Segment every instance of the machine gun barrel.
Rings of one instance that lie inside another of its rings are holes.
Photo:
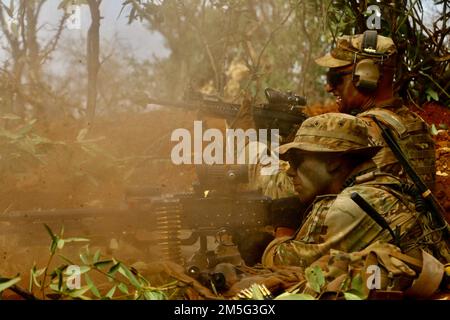
[[[191,111],[201,110],[205,115],[215,117],[220,117],[229,120],[233,119],[237,114],[239,110],[240,106],[237,104],[216,101],[214,103],[209,101],[203,100],[199,102],[172,101],[171,100],[157,99],[149,98],[147,102],[150,104],[172,107],[181,109]]]

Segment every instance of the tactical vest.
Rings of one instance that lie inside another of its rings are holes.
[[[369,131],[377,130],[379,132],[370,136],[376,143],[384,146],[377,155],[373,159],[379,168],[385,167],[392,164],[392,168],[398,167],[392,170],[386,170],[396,175],[404,174],[399,166],[398,162],[389,147],[383,139],[378,127],[369,117],[374,116],[393,131],[395,139],[417,173],[432,191],[435,185],[436,162],[435,149],[435,143],[430,134],[428,125],[416,114],[411,111],[407,107],[403,106],[395,110],[395,112],[385,108],[374,108],[358,115],[358,117],[362,117],[370,121],[372,126]]]

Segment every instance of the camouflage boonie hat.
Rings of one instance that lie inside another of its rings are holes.
[[[355,53],[356,55],[356,61],[369,58],[377,58],[375,57],[386,59],[393,54],[396,53],[396,46],[391,38],[377,35],[377,39],[376,54],[371,55],[362,51],[363,34],[359,34],[351,36],[347,35],[338,38],[337,40],[336,47],[324,56],[315,60],[316,63],[321,66],[331,68],[341,67],[353,64],[355,60]]]
[[[369,138],[368,130],[366,124],[360,119],[353,116],[341,113],[328,113],[309,118],[303,122],[301,126],[297,132],[293,142],[280,146],[278,150],[281,155],[293,149],[309,152],[348,153],[364,154],[370,156],[375,155],[381,148],[381,146],[375,146]]]

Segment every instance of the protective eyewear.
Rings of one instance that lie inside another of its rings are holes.
[[[350,74],[352,74],[352,71],[349,71],[339,72],[333,69],[330,69],[326,74],[327,79],[327,83],[334,88],[335,88],[340,84],[341,84],[343,76]]]
[[[295,150],[289,150],[287,157],[288,163],[289,161],[290,168],[296,171],[303,161],[304,159],[303,154],[301,151]]]

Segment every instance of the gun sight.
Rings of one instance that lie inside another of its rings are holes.
[[[269,103],[276,104],[288,104],[294,106],[306,106],[307,102],[306,98],[302,96],[296,95],[291,92],[281,92],[274,89],[268,88],[265,89],[265,94],[267,99]]]

